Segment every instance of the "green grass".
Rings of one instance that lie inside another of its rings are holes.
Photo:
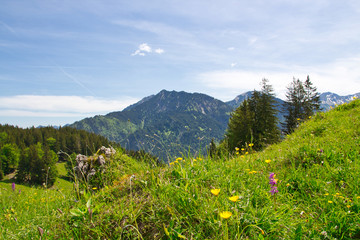
[[[138,162],[124,155],[118,155],[117,179],[113,184],[83,195],[79,202],[74,202],[74,195],[70,192],[62,193],[59,188],[43,190],[19,185],[14,193],[11,189],[11,182],[0,183],[1,197],[1,232],[7,239],[38,238],[37,226],[43,228],[46,239],[251,239],[360,239],[360,101],[356,100],[325,113],[320,113],[300,125],[296,132],[286,137],[283,142],[270,146],[262,152],[254,153],[249,148],[227,159],[217,160],[201,157],[178,160],[166,167],[152,167],[147,164]],[[269,174],[272,172],[276,173],[278,192],[273,197],[270,193]],[[228,210],[232,215],[227,219],[221,218],[220,213]],[[232,196],[239,196],[239,201],[233,202],[228,199]],[[221,189],[216,197],[210,189]],[[18,187],[23,189],[19,195]],[[61,179],[57,184],[64,184]],[[58,212],[57,208],[61,209],[63,213]]]

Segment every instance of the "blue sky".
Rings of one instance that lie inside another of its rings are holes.
[[[360,92],[360,0],[275,0],[271,1],[261,0],[246,1],[242,0],[217,1],[211,0],[172,0],[162,1],[134,0],[130,1],[66,0],[0,0],[0,124],[9,124],[24,127],[43,125],[62,125],[91,116],[120,110],[148,95],[155,94],[163,89],[204,93],[224,101],[231,100],[240,94],[258,88],[262,78],[267,78],[273,86],[278,97],[283,98],[288,85],[294,77],[304,80],[308,74],[320,93],[329,91],[344,95]]]

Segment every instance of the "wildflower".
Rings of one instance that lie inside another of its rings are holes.
[[[313,116],[309,116],[309,119],[313,118],[311,117]]]
[[[245,151],[245,149],[243,148],[241,148],[241,151]]]
[[[15,191],[15,183],[13,181],[12,186],[12,190]]]
[[[225,211],[220,213],[220,217],[226,219],[230,218],[232,215],[232,213],[228,211]]]
[[[333,201],[329,200],[328,203],[333,203]]]
[[[271,161],[272,160],[268,159],[264,161],[267,163],[270,163]]]
[[[330,194],[328,193],[323,194],[326,196],[327,196]]]
[[[275,179],[276,174],[274,173],[270,173],[269,178],[269,183],[271,186],[271,190],[269,192],[273,195],[278,192],[278,190],[276,186],[275,186],[277,182],[277,179]]]
[[[181,161],[183,159],[180,157],[175,160],[177,161]]]
[[[290,185],[290,183],[287,183],[286,186],[289,187]]]
[[[97,187],[94,187],[91,189],[96,190],[97,190]]]
[[[352,206],[348,205],[347,204],[347,208],[350,208]]]
[[[237,147],[235,147],[235,151],[239,151],[239,148]]]
[[[245,152],[245,155],[249,154],[247,153],[249,152]]]
[[[218,196],[220,192],[220,189],[212,189],[211,192],[213,195]]]
[[[231,196],[233,197],[229,197],[229,200],[233,202],[235,202],[239,201],[239,196]]]
[[[249,146],[250,147],[254,146],[254,144],[252,143],[250,143]]]
[[[174,165],[174,162],[170,162],[169,165]]]

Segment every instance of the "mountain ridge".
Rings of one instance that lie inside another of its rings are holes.
[[[119,142],[123,147],[133,150],[144,150],[155,155],[160,156],[163,160],[168,161],[174,156],[189,154],[198,154],[209,144],[211,140],[220,141],[224,136],[230,116],[230,113],[234,110],[247,98],[251,96],[252,91],[246,92],[235,97],[232,101],[224,102],[211,96],[201,93],[190,93],[183,91],[173,91],[161,90],[159,93],[145,97],[138,102],[120,111],[111,112],[105,115],[99,115],[78,121],[69,126],[79,129],[82,129],[102,135],[113,141]],[[350,100],[355,96],[360,97],[360,93],[344,96],[340,96],[336,94],[327,92],[320,95],[321,103],[324,110],[329,109],[333,105],[342,103]],[[278,110],[281,110],[283,100],[276,98]],[[283,119],[283,114],[279,112],[278,117],[281,122]]]

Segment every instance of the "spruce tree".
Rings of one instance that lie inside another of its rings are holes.
[[[293,78],[293,80],[287,89],[286,100],[283,105],[283,111],[285,114],[285,122],[282,126],[283,130],[286,134],[291,134],[301,121],[303,121],[313,115],[316,111],[320,110],[320,99],[319,94],[314,86],[310,80],[308,75],[304,83],[298,79]]]
[[[250,109],[249,104],[249,100],[245,99],[241,104],[231,115],[229,120],[228,127],[226,134],[228,141],[229,150],[233,151],[237,147],[243,146],[247,143],[251,143],[253,138],[253,129],[254,113]]]
[[[231,151],[236,147],[241,147],[247,145],[245,144],[253,143],[256,150],[261,149],[267,145],[279,141],[280,137],[280,132],[278,128],[278,120],[276,116],[277,110],[272,86],[268,84],[268,79],[263,79],[261,83],[262,89],[259,91],[254,90],[251,97],[243,102],[235,111],[231,116],[228,126],[227,135]]]

